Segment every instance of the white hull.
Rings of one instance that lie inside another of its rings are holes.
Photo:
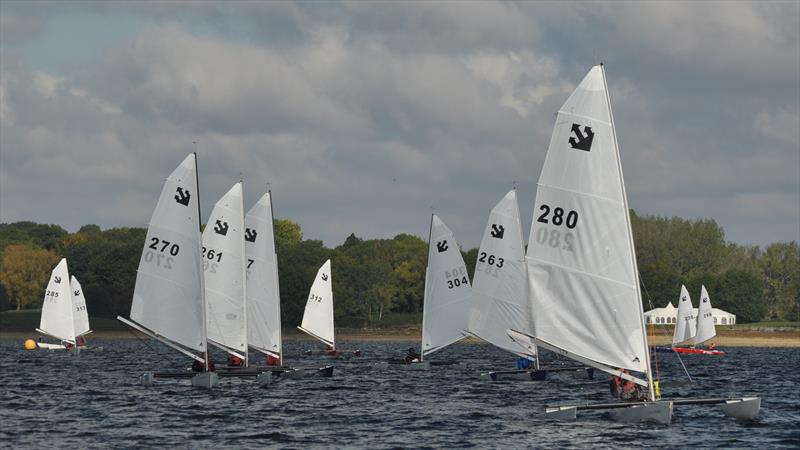
[[[216,372],[202,372],[192,377],[191,382],[192,387],[195,387],[205,389],[211,389],[217,387],[219,383],[219,378]]]
[[[750,420],[754,419],[758,416],[760,409],[760,397],[744,397],[746,398],[731,400],[719,405],[724,414],[743,420]]]
[[[611,409],[608,411],[611,418],[616,421],[629,423],[646,422],[654,422],[667,425],[670,424],[672,415],[673,405],[672,401],[657,401],[655,402],[643,403],[623,408]]]

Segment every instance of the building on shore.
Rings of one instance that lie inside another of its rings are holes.
[[[675,308],[670,301],[666,307],[653,309],[644,313],[645,320],[646,324],[675,324],[677,315],[677,308]],[[717,308],[712,308],[712,313],[715,325],[734,325],[736,322],[736,315]],[[696,318],[698,314],[698,309],[693,307],[693,314]]]

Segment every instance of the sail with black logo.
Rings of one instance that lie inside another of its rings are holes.
[[[682,285],[678,304],[676,320],[672,342],[673,346],[692,341],[696,334],[696,322],[693,313],[693,308],[690,296],[685,286]]]
[[[463,330],[467,329],[471,294],[471,285],[465,264],[459,246],[454,237],[453,233],[438,216],[432,214],[430,230],[428,261],[426,272],[423,316],[421,360],[433,353],[464,338]]]
[[[247,367],[247,308],[246,299],[243,200],[242,183],[238,182],[215,204],[202,235],[203,243],[202,251],[204,272],[208,342],[243,360]]]
[[[78,334],[75,325],[75,314],[69,279],[67,260],[63,258],[53,270],[45,292],[39,326],[36,331],[57,339],[64,343],[75,345]],[[64,349],[64,344],[40,344],[40,348],[55,349]]]
[[[716,332],[712,307],[708,293],[704,285],[701,288],[701,294],[698,309],[695,342],[696,345],[700,345],[712,339],[716,336]]]
[[[577,410],[604,409],[616,420],[671,422],[673,404],[719,404],[724,413],[741,418],[754,418],[760,407],[760,399],[756,397],[705,399],[657,400],[654,388],[629,211],[618,146],[603,65],[592,68],[558,112],[554,129],[539,180],[526,258],[531,302],[531,333],[523,332],[539,346],[613,375],[626,386],[629,402],[588,405],[548,406],[545,410],[551,418],[575,418]]]
[[[247,279],[246,283],[247,305],[247,321],[248,343],[250,347],[278,359],[279,364],[282,360],[281,313],[277,258],[275,249],[271,193],[267,191],[247,213],[245,217],[245,248]]]
[[[203,372],[192,378],[192,386],[210,388],[218,383],[217,373],[211,372],[208,363],[200,224],[196,155],[191,153],[165,180],[159,199],[150,221],[138,269],[129,319],[118,316],[120,321],[152,337],[197,361],[203,368]],[[153,373],[144,373],[142,381],[146,384],[152,381]]]
[[[317,272],[313,283],[310,290],[301,325],[297,327],[302,331],[319,340],[328,346],[330,351],[335,351],[334,318],[331,265],[331,261],[327,260]]]

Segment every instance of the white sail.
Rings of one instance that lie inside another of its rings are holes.
[[[253,348],[280,358],[282,353],[281,332],[281,316],[277,258],[275,250],[271,196],[268,192],[249,210],[245,218],[245,250],[247,273],[248,343]]]
[[[678,303],[677,314],[672,343],[676,345],[693,339],[696,333],[696,323],[693,314],[693,308],[689,294],[685,286],[682,284],[681,289],[680,298]]]
[[[303,319],[301,324],[298,328],[328,345],[335,348],[334,330],[334,315],[332,285],[331,263],[328,259],[318,271],[311,288],[305,309]]]
[[[203,246],[202,250],[205,286],[207,329],[207,336],[209,341],[245,359],[247,348],[247,334],[246,299],[243,202],[242,183],[238,182],[216,203],[210,215],[202,236]]]
[[[708,294],[704,285],[701,288],[701,294],[698,309],[697,324],[695,340],[695,344],[699,345],[715,337],[716,333],[711,304]]]
[[[67,260],[63,257],[58,265],[52,270],[50,279],[46,289],[38,331],[42,332],[55,338],[74,344],[76,336],[72,299],[70,288]]]
[[[539,181],[526,258],[532,303],[534,336],[538,344],[551,348],[581,362],[594,365],[603,370],[622,368],[650,374],[639,283],[620,159],[603,69],[602,65],[593,67],[559,111]]]
[[[75,337],[87,334],[91,331],[90,327],[86,302],[82,288],[78,280],[72,275],[70,282],[72,300],[74,317],[74,323]]]
[[[515,190],[510,190],[491,211],[478,253],[473,279],[468,331],[480,338],[504,350],[521,356],[536,357],[536,347],[529,339],[524,346],[525,339],[521,337],[511,341],[507,333],[508,329],[521,331],[526,329],[530,312],[527,291],[527,279],[522,231],[517,199]]]
[[[200,225],[195,154],[190,154],[167,178],[150,222],[139,265],[130,316],[136,324],[187,348],[202,352],[206,351],[202,270]]]
[[[463,330],[467,329],[470,305],[471,287],[466,267],[458,245],[451,230],[434,214],[431,223],[428,260],[426,272],[422,336],[422,357],[428,355],[464,338]]]

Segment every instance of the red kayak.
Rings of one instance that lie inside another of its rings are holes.
[[[726,352],[718,350],[711,350],[694,348],[674,347],[673,346],[672,350],[677,353],[684,354],[693,354],[714,355],[725,355]]]

